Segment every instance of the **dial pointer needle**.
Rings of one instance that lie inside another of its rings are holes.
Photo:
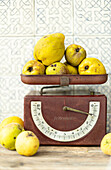
[[[88,113],[83,111],[72,108],[68,107],[69,106],[64,106],[63,109],[65,111],[73,111],[79,113],[90,115],[94,115],[92,113]]]

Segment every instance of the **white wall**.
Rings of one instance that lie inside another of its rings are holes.
[[[74,43],[82,45],[87,51],[87,56],[95,57],[101,60],[106,67],[107,73],[111,73],[111,14],[111,0],[104,1],[106,0],[58,0],[4,0],[0,2],[0,121],[6,117],[12,115],[17,115],[23,118],[23,99],[25,95],[32,89],[38,89],[38,86],[31,86],[23,84],[20,79],[20,75],[22,70],[23,65],[29,60],[33,59],[33,50],[34,46],[38,39],[44,35],[57,32],[63,32],[66,38],[65,41],[66,48],[70,44]],[[104,85],[92,86],[75,86],[79,89],[84,88],[102,92],[106,95],[108,100],[108,104],[107,108],[109,113],[111,113],[111,77],[109,74],[109,79]]]

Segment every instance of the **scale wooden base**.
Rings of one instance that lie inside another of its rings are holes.
[[[57,90],[59,86],[55,86],[56,90],[55,94],[48,92],[43,93],[44,88],[39,92],[34,91],[30,93],[24,97],[24,124],[25,130],[30,130],[34,132],[38,137],[41,145],[99,145],[103,137],[106,133],[106,129],[107,107],[107,99],[105,95],[98,93],[91,93],[79,94],[74,91],[66,91],[64,96],[64,89]],[[58,76],[59,80],[59,84],[64,86],[72,81],[68,76],[64,77]],[[26,79],[27,77],[27,82],[29,81],[31,85],[30,78],[35,80],[35,76],[31,77],[21,75],[22,82],[26,83]],[[97,80],[97,84],[101,84],[100,77],[99,75]],[[104,81],[102,80],[103,84],[107,79],[107,75],[104,75]],[[84,77],[79,76],[84,85]],[[92,84],[96,83],[93,81],[94,77],[92,80]],[[24,77],[25,77],[25,81],[24,82]],[[71,79],[73,78],[71,75]],[[37,75],[36,77],[37,80]],[[42,75],[41,78],[42,80]]]

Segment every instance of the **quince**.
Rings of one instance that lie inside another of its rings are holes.
[[[95,58],[88,58],[84,59],[81,63],[78,68],[79,74],[83,75],[84,74],[88,75],[91,74],[89,75],[94,74],[106,74],[106,71],[104,66],[101,61]]]
[[[9,124],[8,124],[1,129],[0,134],[0,139],[1,145],[10,150],[15,150],[15,144],[16,138],[23,130],[24,132],[24,129],[20,124],[16,123],[11,123]]]
[[[2,128],[8,124],[13,123],[18,123],[23,127],[24,127],[24,123],[22,119],[20,117],[16,116],[11,116],[6,118],[1,122],[0,127]]]
[[[67,69],[65,65],[65,64],[58,62],[56,62],[52,64],[46,68],[46,75],[54,75],[57,74],[55,75],[67,74]]]
[[[31,131],[25,131],[21,133],[17,136],[17,137],[15,145],[16,149],[16,150],[18,153],[18,154],[26,156],[31,156],[35,154],[38,150],[39,146],[39,140],[35,134]]]
[[[34,54],[33,52],[35,60],[41,60],[41,61],[44,65],[48,66],[53,63],[61,60],[64,54],[65,50],[64,41],[65,37],[64,34],[60,33],[56,33],[54,34],[50,34],[42,37],[37,43],[34,48]]]
[[[64,63],[66,66],[67,70],[67,74],[74,74],[72,75],[77,74],[78,74],[78,72],[77,67],[75,67],[71,65],[66,62]]]
[[[0,144],[1,142],[1,132],[2,128],[3,128],[7,125],[11,123],[19,123],[23,128],[24,126],[24,122],[20,117],[16,116],[11,116],[6,118],[1,122],[0,127]]]
[[[78,66],[83,59],[86,58],[86,52],[84,48],[82,46],[74,44],[69,45],[66,49],[65,56],[67,62],[73,66]]]
[[[102,140],[100,145],[101,149],[104,154],[111,155],[111,133],[109,133],[105,135]]]
[[[22,74],[29,75],[43,75],[45,71],[45,66],[40,62],[35,60],[31,60],[27,62],[24,66],[22,72]]]

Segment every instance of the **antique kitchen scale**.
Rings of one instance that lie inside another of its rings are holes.
[[[24,97],[24,126],[26,130],[30,130],[34,132],[38,137],[40,141],[41,145],[99,145],[103,137],[106,133],[106,129],[107,107],[107,99],[105,95],[99,93],[89,92],[84,94],[79,92],[79,93],[74,90],[72,92],[71,89],[67,92],[67,88],[70,85],[77,85],[102,84],[106,82],[108,75],[106,74],[104,75],[28,75],[21,75],[21,79],[23,83],[27,84],[38,85],[52,85],[41,88],[40,92],[33,91]],[[50,91],[53,87],[56,88],[56,91]]]

